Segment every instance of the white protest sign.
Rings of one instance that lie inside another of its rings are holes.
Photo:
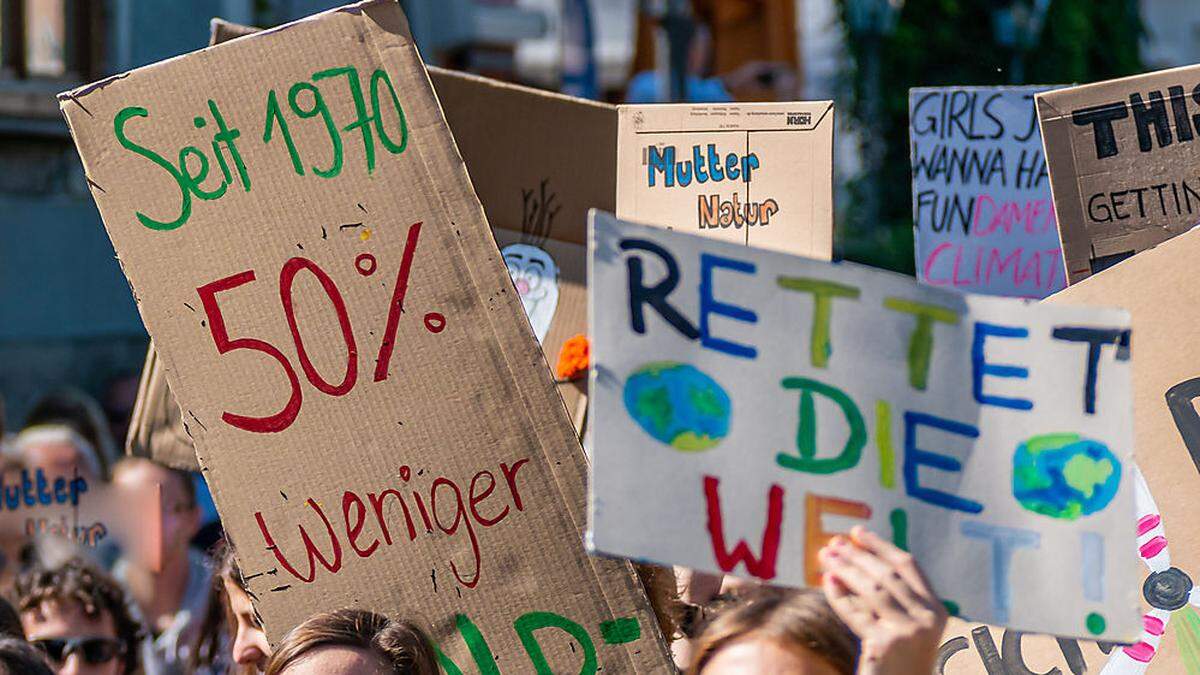
[[[1065,269],[1033,95],[1055,87],[1029,86],[1025,87],[973,87],[917,88],[910,90],[910,131],[913,184],[913,217],[918,279],[931,285],[1003,296],[1042,298],[1066,286]]]
[[[924,286],[906,277],[849,264],[833,264],[624,222],[593,210],[589,247],[590,334],[593,340],[590,544],[594,551],[793,585],[819,582],[816,552],[832,534],[862,523],[911,550],[954,613],[976,620],[1033,631],[1121,640],[1138,635],[1137,562],[1134,556],[1134,503],[1128,314],[1121,310],[1042,305],[1021,300],[961,294]]]

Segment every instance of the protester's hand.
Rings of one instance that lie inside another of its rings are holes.
[[[860,639],[862,648],[858,672],[873,675],[928,673],[933,671],[940,642],[948,614],[911,556],[864,528],[856,526],[849,537],[838,536],[820,551],[820,560],[824,568],[823,590],[832,608]]]

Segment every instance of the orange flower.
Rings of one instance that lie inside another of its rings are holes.
[[[590,346],[586,335],[578,334],[565,341],[560,351],[556,368],[556,375],[559,380],[566,381],[574,380],[585,375],[589,366]]]

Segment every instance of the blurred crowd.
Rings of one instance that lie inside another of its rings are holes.
[[[117,452],[113,429],[125,429],[126,419],[109,419],[100,405],[77,391],[55,393],[36,405],[23,427],[3,437],[3,472],[0,487],[0,673],[118,674],[231,673],[439,673],[439,654],[420,625],[347,608],[314,615],[272,646],[267,637],[199,476]],[[783,590],[680,570],[643,566],[637,568],[680,671],[692,673],[792,672],[822,674],[930,672],[947,615],[910,556],[869,532],[857,530],[836,538],[820,552],[825,573],[822,589]]]

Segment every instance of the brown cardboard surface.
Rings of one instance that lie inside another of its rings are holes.
[[[472,660],[459,631],[474,623],[497,661],[521,671],[544,657],[553,671],[578,671],[592,653],[608,672],[666,670],[665,649],[644,596],[628,563],[590,558],[583,551],[584,458],[541,355],[397,4],[378,0],[353,5],[81,87],[59,96],[99,209],[195,442],[198,457],[272,641],[316,610],[345,606],[369,607],[430,623],[434,639],[461,668]],[[328,106],[331,122],[313,106],[316,90]],[[395,86],[402,116],[389,98],[388,81]],[[357,70],[318,75],[348,65]]]
[[[1200,288],[1185,281],[1200,254],[1200,230],[1193,230],[1145,251],[1116,266],[1096,274],[1048,298],[1047,302],[1125,307],[1132,315],[1135,366],[1133,370],[1135,440],[1138,464],[1161,517],[1161,525],[1168,544],[1165,554],[1154,555],[1153,564],[1158,572],[1173,566],[1185,576],[1176,578],[1178,590],[1186,592],[1200,575],[1200,539],[1191,532],[1200,486],[1200,422],[1189,387],[1200,394],[1200,339],[1196,330]],[[1110,659],[1117,661],[1107,673],[1123,674],[1141,672],[1120,647],[1108,655],[1091,643],[1078,642],[1079,653],[1044,636],[1027,636],[1016,649],[1011,645],[998,656],[987,657],[987,641],[981,649],[972,632],[980,627],[959,623],[950,626],[942,653],[962,654],[949,657],[945,673],[995,673],[1003,670],[985,670],[982,664],[990,659],[1012,660],[1012,654],[1024,653],[1029,668],[1038,673],[1057,665],[1064,672],[1086,672],[1068,667],[1074,657],[1082,660],[1088,672],[1099,672]],[[1194,673],[1200,666],[1194,644],[1200,644],[1195,609],[1187,604],[1171,612],[1153,608],[1146,597],[1146,589],[1171,590],[1161,583],[1143,586],[1143,610],[1165,621],[1165,631],[1146,673]],[[1003,645],[1002,630],[990,629],[996,645]],[[1147,543],[1153,531],[1138,537],[1139,546]],[[1148,634],[1142,637],[1153,645],[1154,637]]]
[[[611,211],[615,205],[616,107],[431,66],[430,76],[442,108],[500,246],[522,244],[539,247],[557,263],[559,296],[543,346],[548,364],[553,368],[566,339],[586,332],[585,251],[587,209],[593,206]],[[190,450],[190,441],[180,424],[178,411],[163,401],[173,400],[161,375],[150,379],[144,374],[138,409],[127,444],[128,453],[149,456],[175,467],[199,470]],[[583,428],[586,399],[586,379],[559,383],[559,391],[577,429]],[[213,18],[210,45],[224,42],[260,30]],[[144,373],[159,373],[159,369],[150,370],[151,353]]]
[[[145,457],[174,468],[191,471],[198,471],[199,467],[192,441],[183,424],[179,407],[167,384],[167,380],[153,344],[151,342],[141,377],[137,398],[130,422],[126,443],[126,454]]]
[[[615,200],[617,115],[616,107],[443,69],[430,68],[430,75],[447,120],[502,252],[524,248],[525,256],[504,256],[522,294],[527,287],[521,282],[522,268],[542,280],[531,293],[522,295],[551,369],[555,367],[566,339],[586,333],[586,240],[587,210],[592,207],[611,208]],[[586,377],[559,383],[558,389],[578,431],[583,430],[586,412]],[[531,255],[538,262],[521,261]]]
[[[619,106],[616,217],[827,261],[832,255],[832,159],[834,108],[832,101],[740,104],[686,104]],[[669,177],[655,170],[655,160],[672,151],[680,173]],[[751,226],[721,215],[737,212],[754,214]],[[710,157],[717,157],[721,178],[715,178]],[[747,181],[745,165],[757,161]],[[701,163],[705,165],[703,181],[695,167]],[[729,165],[737,171],[736,178],[726,169]]]
[[[1038,94],[1037,107],[1069,281],[1073,283],[1130,255],[1153,246],[1200,223],[1200,178],[1193,169],[1200,160],[1200,144],[1194,141],[1200,133],[1200,119],[1193,118],[1200,110],[1191,93],[1200,82],[1200,66],[1189,66]]]
[[[1038,634],[1026,634],[1014,630],[951,619],[945,632],[939,654],[939,675],[1004,675],[1008,673],[1043,673],[1076,674],[1100,672],[1109,658],[1104,649],[1113,650],[1111,645],[1102,649],[1098,643]],[[1152,668],[1151,672],[1177,672]]]

